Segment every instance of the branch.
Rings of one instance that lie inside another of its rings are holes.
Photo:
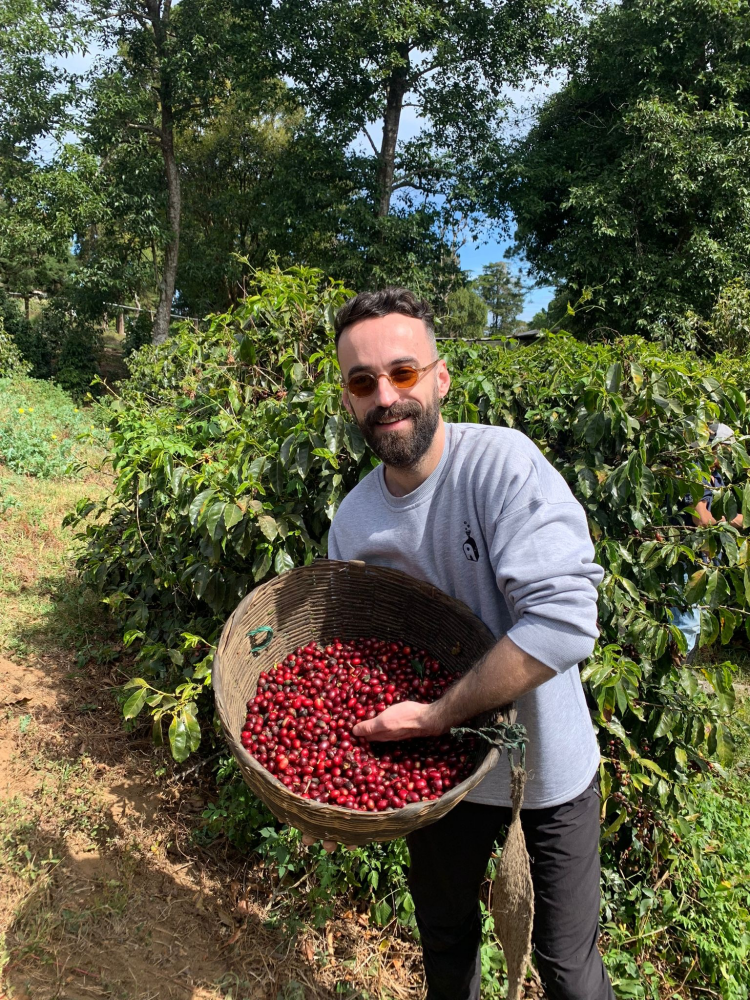
[[[425,75],[439,68],[439,64],[433,63],[418,71],[412,75],[413,80],[419,79]]]
[[[368,130],[363,127],[363,131],[369,142],[376,156],[380,157],[380,153],[375,144]]]
[[[154,126],[150,125],[135,123],[127,123],[127,127],[143,131],[155,136],[161,141],[162,139],[162,132]]]

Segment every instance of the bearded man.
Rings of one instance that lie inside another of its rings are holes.
[[[437,352],[431,308],[404,289],[389,288],[352,297],[338,312],[335,324],[345,406],[382,462],[342,502],[329,533],[329,557],[393,567],[427,581],[468,605],[494,633],[498,643],[434,704],[399,703],[355,727],[353,734],[380,741],[439,735],[483,712],[514,702],[528,733],[527,780],[522,823],[530,856],[535,895],[533,942],[537,966],[549,1000],[612,1000],[614,995],[597,948],[600,896],[598,750],[576,664],[591,654],[596,637],[596,591],[604,573],[596,563],[584,513],[563,479],[526,436],[508,428],[444,422],[439,408],[450,387],[450,374]],[[445,817],[407,837],[411,860],[409,877],[423,949],[429,1000],[478,1000],[481,980],[479,891],[497,834],[510,820],[509,772],[502,764]]]

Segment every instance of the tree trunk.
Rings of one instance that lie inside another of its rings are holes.
[[[167,184],[167,222],[169,229],[169,237],[165,247],[162,274],[159,283],[159,299],[154,319],[152,338],[154,344],[161,344],[167,339],[176,280],[179,245],[181,210],[180,180],[174,150],[174,122],[172,81],[166,63],[168,38],[167,34],[172,0],[145,0],[146,11],[154,34],[159,81],[157,89],[159,97],[161,119],[159,133],[159,140],[163,158]]]
[[[116,316],[116,332],[118,337],[124,338],[125,334],[125,322],[124,311],[120,310]]]
[[[176,280],[179,246],[181,207],[180,179],[174,152],[171,103],[162,102],[162,128],[161,145],[167,179],[168,193],[167,219],[170,230],[170,237],[165,248],[162,276],[159,285],[159,297],[153,329],[152,340],[154,344],[162,343],[167,339]]]
[[[389,213],[395,168],[395,158],[400,119],[404,98],[408,89],[409,63],[409,50],[405,45],[402,52],[403,62],[392,70],[388,85],[387,100],[383,124],[383,136],[379,160],[378,179],[379,198],[378,217],[386,217]]]
[[[27,321],[30,321],[30,299],[28,296],[24,296],[24,300],[25,317]]]

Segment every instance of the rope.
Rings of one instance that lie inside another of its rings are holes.
[[[251,645],[251,649],[254,655],[256,655],[270,644],[273,638],[273,629],[269,626],[264,625],[251,630],[246,633],[248,639],[251,639],[255,636],[262,633],[268,633],[267,638],[257,645]]]
[[[466,735],[479,736],[501,751],[507,750],[510,765],[514,766],[514,751],[519,751],[521,769],[525,768],[526,748],[528,741],[527,733],[524,725],[520,723],[511,724],[499,722],[491,726],[487,726],[476,729],[468,727],[455,727],[451,729],[451,735],[459,738]]]

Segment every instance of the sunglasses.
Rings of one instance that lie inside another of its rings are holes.
[[[385,377],[395,389],[399,390],[411,388],[421,379],[423,375],[435,367],[441,359],[437,359],[428,365],[420,368],[409,365],[400,365],[388,373],[383,372],[377,375],[365,372],[361,372],[354,375],[343,385],[350,395],[361,398],[371,395],[376,389],[380,378]]]

